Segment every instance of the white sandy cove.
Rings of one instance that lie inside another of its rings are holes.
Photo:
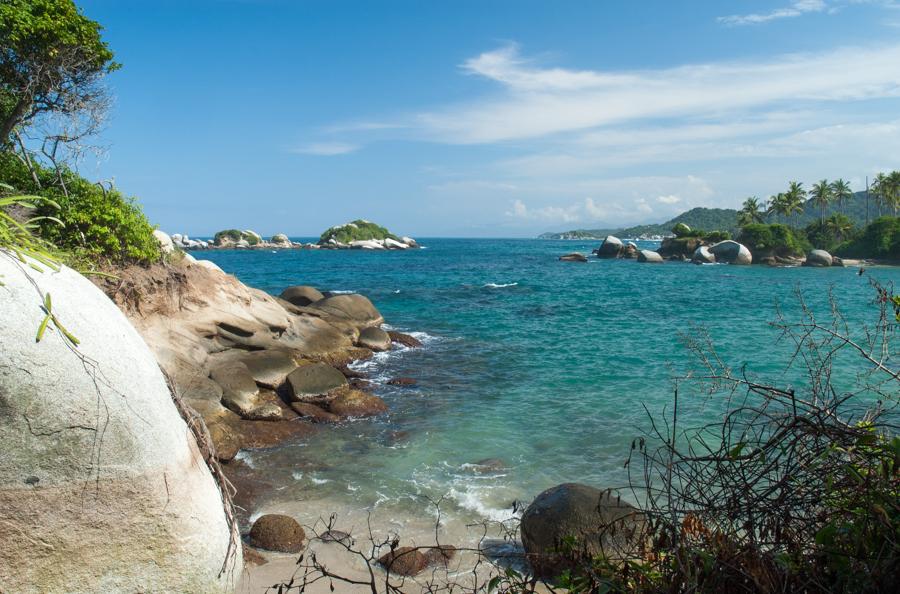
[[[438,544],[462,548],[445,568],[429,567],[415,577],[390,576],[391,584],[405,593],[415,594],[434,591],[434,587],[451,582],[463,587],[464,591],[486,591],[486,584],[500,569],[478,554],[479,542],[485,549],[513,555],[512,564],[519,567],[521,557],[518,543],[504,543],[499,526],[466,526],[461,520],[444,524],[435,532],[436,517],[426,518],[391,515],[382,518],[376,511],[371,516],[364,510],[344,510],[333,522],[333,529],[351,534],[355,542],[352,548],[376,559],[389,550],[386,545],[373,554],[373,542],[379,543],[399,534],[399,546],[429,547]],[[301,554],[285,554],[259,551],[269,562],[259,566],[248,566],[235,589],[240,594],[276,593],[278,585],[290,582],[293,576],[295,589],[289,592],[299,592],[305,572],[312,581],[318,574],[307,570],[312,553],[329,571],[365,584],[351,584],[337,580],[322,579],[306,587],[304,592],[330,594],[332,581],[336,592],[372,594],[370,569],[362,555],[336,543],[324,542],[314,537],[328,530],[328,516],[321,516],[314,510],[333,509],[334,501],[305,501],[273,504],[262,509],[260,513],[282,513],[298,518],[310,538],[301,566],[297,562]],[[386,592],[387,573],[373,560],[371,566],[378,592]]]

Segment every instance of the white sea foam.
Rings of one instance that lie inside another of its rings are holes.
[[[257,468],[252,457],[246,450],[241,450],[235,455],[234,459],[241,461],[251,468]]]
[[[518,286],[518,282],[514,282],[512,283],[488,283],[482,286],[485,288],[490,288],[494,289],[499,288],[505,288],[509,287]]]
[[[355,294],[358,292],[354,290],[329,290],[331,291],[327,291],[327,292],[335,295],[348,294]]]
[[[293,479],[296,480],[301,480],[304,476],[302,472],[296,471],[295,471],[291,473]]]
[[[314,484],[317,485],[322,485],[331,482],[330,479],[320,479],[313,476],[314,477],[310,477],[310,481]]]
[[[508,520],[515,517],[511,508],[498,508],[488,505],[483,498],[483,494],[490,492],[490,488],[481,488],[469,486],[461,489],[453,488],[449,490],[448,495],[462,508],[475,513],[488,520],[500,522]]]

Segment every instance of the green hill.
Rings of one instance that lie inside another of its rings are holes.
[[[729,231],[734,235],[739,231],[737,221],[738,210],[728,209],[697,207],[683,213],[663,223],[641,225],[624,228],[596,229],[581,229],[555,233],[551,232],[540,235],[539,239],[601,239],[608,235],[613,235],[623,238],[660,235],[671,235],[671,229],[678,223],[684,223],[693,229]],[[826,217],[836,213],[841,213],[849,217],[857,228],[865,227],[867,219],[866,192],[862,191],[856,193],[839,208],[835,204],[826,208]],[[820,219],[821,214],[820,209],[808,200],[804,212],[787,221],[775,215],[768,215],[764,218],[766,223],[787,223],[796,228],[804,228],[811,223]],[[883,209],[880,213],[875,200],[870,198],[868,206],[868,221],[871,222],[881,214],[893,214]]]

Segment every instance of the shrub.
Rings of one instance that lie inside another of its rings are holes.
[[[399,238],[383,227],[371,222],[363,220],[356,220],[349,223],[329,228],[320,237],[319,243],[323,244],[333,239],[341,243],[349,243],[353,241],[378,239],[381,240],[388,238],[399,240]]]
[[[731,240],[731,234],[726,231],[712,231],[707,233],[703,234],[703,238],[710,243],[717,243],[722,241]]]
[[[692,232],[690,227],[684,223],[677,223],[672,229],[672,233],[677,237],[684,237],[689,236]]]
[[[809,248],[808,242],[805,238],[797,237],[790,228],[782,224],[751,224],[742,228],[738,241],[748,247],[753,255],[754,259],[770,256],[779,256],[783,257],[802,256]]]
[[[896,260],[900,260],[900,217],[883,216],[875,220],[862,231],[859,236],[843,243],[836,248],[836,254],[843,257],[860,258],[878,258]]]
[[[69,169],[63,168],[59,171],[35,164],[36,183],[29,169],[14,154],[0,151],[0,178],[19,192],[38,195],[46,199],[36,210],[37,216],[58,218],[61,224],[49,219],[40,220],[35,229],[36,233],[76,259],[81,260],[150,263],[160,260],[162,254],[158,243],[153,234],[154,229],[136,202],[115,189],[106,189],[85,179]]]

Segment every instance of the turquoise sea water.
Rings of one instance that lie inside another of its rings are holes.
[[[557,256],[573,251],[588,253],[599,242],[423,239],[426,249],[401,252],[330,251],[222,251],[198,253],[249,284],[277,295],[287,285],[306,284],[333,291],[353,291],[369,296],[393,328],[422,333],[425,349],[395,351],[358,365],[381,384],[376,391],[390,405],[390,413],[373,421],[360,421],[323,431],[307,440],[245,455],[243,460],[265,471],[268,479],[281,485],[278,498],[322,501],[358,509],[403,508],[413,511],[429,506],[425,497],[445,497],[444,512],[465,519],[508,517],[512,500],[529,500],[545,488],[562,482],[577,481],[604,487],[623,487],[627,479],[623,466],[632,441],[649,428],[648,414],[661,421],[672,402],[673,378],[689,369],[691,360],[678,335],[702,324],[728,363],[784,383],[803,381],[793,374],[782,375],[790,346],[774,344],[778,333],[767,324],[775,318],[775,303],[781,301],[789,315],[796,310],[795,287],[800,289],[824,316],[830,287],[852,324],[871,316],[873,294],[867,276],[900,284],[900,268],[871,268],[860,278],[856,268],[810,269],[667,263],[659,265],[592,259],[586,264],[557,262]],[[681,423],[695,423],[716,419],[719,403],[691,396],[679,402]],[[502,459],[503,470],[479,475],[470,464],[486,458]],[[419,380],[414,388],[393,388],[382,383],[399,375]]]

